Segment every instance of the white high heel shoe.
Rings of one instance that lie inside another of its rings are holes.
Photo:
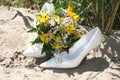
[[[23,55],[33,57],[37,57],[42,58],[40,57],[45,57],[46,55],[44,52],[42,55],[41,50],[42,52],[42,46],[44,45],[40,44],[36,44],[32,45],[26,49],[23,53]],[[45,12],[49,15],[50,15],[52,9],[54,9],[54,5],[51,3],[52,4],[48,3],[45,3],[42,8],[40,12],[40,13],[44,11]],[[35,29],[36,27],[36,19],[33,23],[34,27]],[[37,37],[37,34],[34,35]]]
[[[63,56],[59,55],[59,57],[56,57],[56,56],[47,61],[42,63],[41,65],[40,63],[40,67],[47,68],[74,68],[78,66],[82,61],[89,51],[97,47],[102,42],[103,36],[99,28],[97,26],[96,28],[92,30],[85,35],[79,40],[74,44],[74,46],[69,49],[69,54],[67,56]]]

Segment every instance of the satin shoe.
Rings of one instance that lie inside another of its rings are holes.
[[[41,44],[36,44],[32,45],[26,49],[23,53],[24,56],[37,57],[42,58],[40,57],[45,57],[47,55],[45,53],[41,53],[42,51],[42,49],[43,45]]]
[[[62,54],[60,54],[57,56],[55,56],[49,60],[40,64],[40,67],[45,68],[74,68],[78,66],[82,61],[88,53],[89,51],[93,50],[93,49],[98,47],[102,41],[103,37],[103,36],[99,28],[97,27],[93,29],[86,34],[73,45],[69,50],[69,54],[65,56],[62,56]]]

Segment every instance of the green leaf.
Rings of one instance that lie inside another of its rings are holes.
[[[42,42],[40,40],[38,36],[34,41],[31,41],[32,45],[36,43],[37,43],[37,44]]]
[[[118,0],[119,1],[120,3],[120,0]]]
[[[45,52],[47,57],[47,59],[49,59],[53,56],[52,51],[52,47],[51,49],[50,45],[44,44],[42,49],[42,53]]]
[[[47,33],[51,28],[49,25],[45,26],[46,25],[42,24],[41,25],[39,28],[39,34],[42,30],[42,32]]]
[[[29,32],[37,32],[38,31],[37,28],[33,28],[28,31]]]
[[[69,35],[67,39],[67,45],[69,48],[73,46],[74,41],[74,37],[71,35]]]
[[[62,10],[63,9],[60,8],[56,9],[55,14],[59,16],[63,15],[62,14]]]

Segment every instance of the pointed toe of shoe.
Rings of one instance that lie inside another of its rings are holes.
[[[30,47],[26,49],[23,53],[23,55],[27,56],[31,56],[35,53],[34,52],[31,46]]]
[[[54,58],[51,58],[51,59],[40,64],[40,67],[43,68],[59,68],[59,67],[56,62]]]
[[[45,61],[44,63],[40,64],[40,67],[43,68],[48,68],[49,67]]]
[[[56,58],[53,58],[49,60],[40,64],[40,67],[43,68],[57,68],[61,69],[64,68],[62,69],[70,68],[74,68],[74,64],[71,64],[71,62],[65,62],[67,61],[60,62],[56,60],[54,59]]]
[[[31,46],[24,51],[23,54],[24,56],[37,57],[45,57],[47,55],[45,53],[41,53],[41,48],[38,47],[34,45]]]

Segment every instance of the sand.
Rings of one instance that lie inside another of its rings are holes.
[[[13,8],[12,6],[9,12],[7,8],[8,7],[0,6],[0,80],[120,80],[120,30],[113,30],[110,32],[112,33],[107,36],[104,36],[103,42],[101,43],[100,48],[97,49],[95,53],[93,51],[89,52],[89,53],[84,60],[77,68],[71,69],[48,69],[40,68],[39,65],[40,64],[48,59],[44,58],[39,58],[27,57],[23,55],[22,54],[25,49],[31,45],[30,42],[31,41],[34,39],[34,33],[30,33],[26,32],[34,25],[32,24],[34,17],[35,19],[35,15],[38,11],[28,9],[20,8]]]

